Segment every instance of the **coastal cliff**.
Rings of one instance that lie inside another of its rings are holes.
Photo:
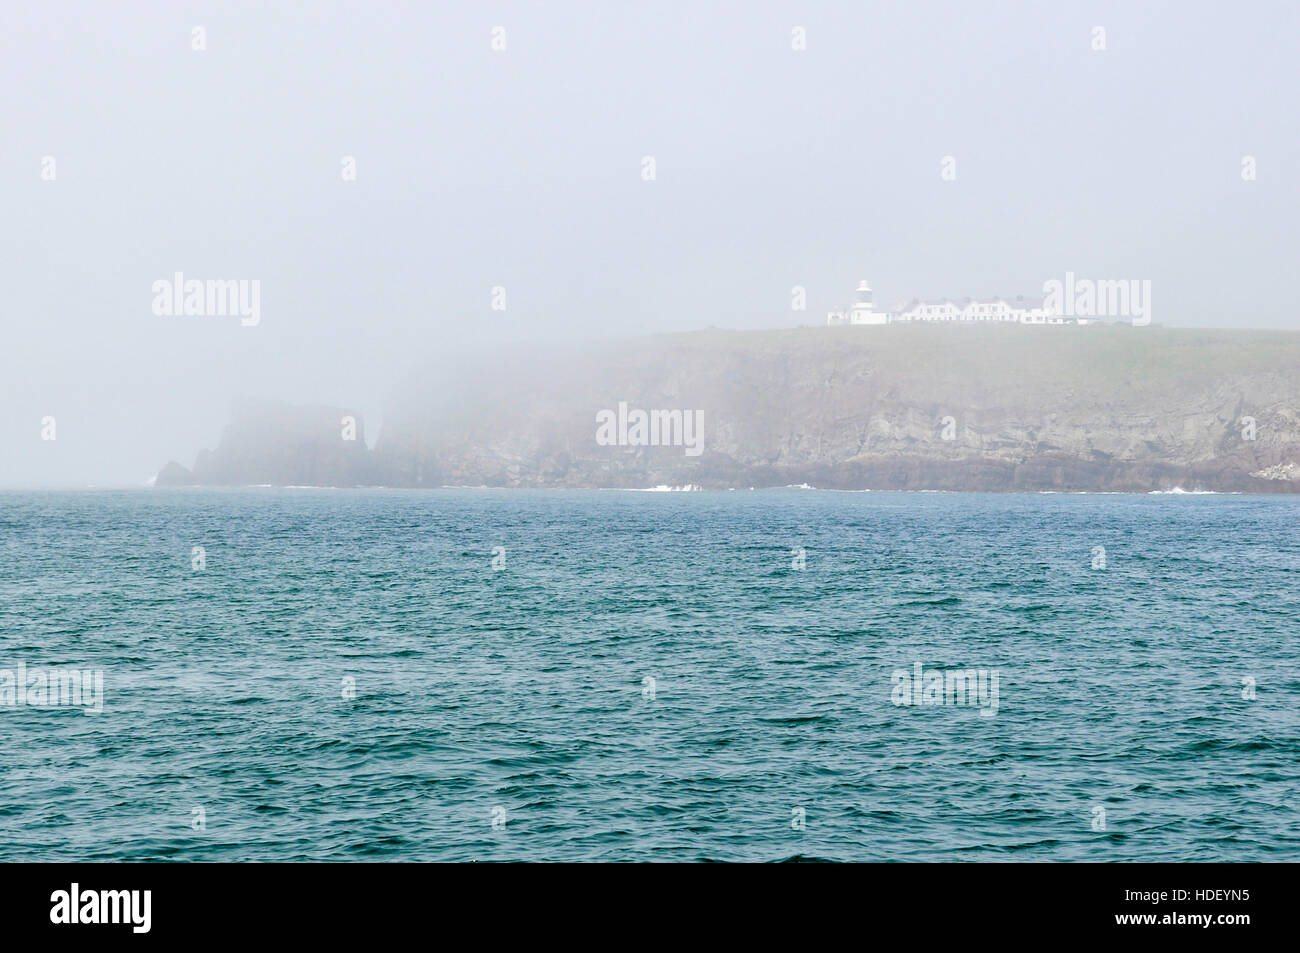
[[[516,350],[413,375],[389,411],[373,452],[361,441],[339,447],[339,413],[332,409],[243,412],[214,453],[200,458],[192,473],[170,464],[157,483],[432,486],[637,487],[692,484],[712,488],[808,484],[820,488],[889,490],[1094,491],[1209,490],[1259,492],[1300,492],[1300,335],[1295,332],[1202,330],[1107,325],[1038,327],[890,325],[738,332],[716,330],[633,339],[580,349]],[[633,410],[695,413],[703,424],[697,455],[680,439],[647,447],[625,420]],[[620,421],[598,441],[598,414]]]
[[[235,404],[231,419],[214,451],[201,450],[191,470],[172,460],[158,473],[154,486],[214,485],[218,486],[274,485],[279,486],[351,486],[370,485],[383,482],[374,458],[366,446],[362,416],[342,408],[291,405],[272,401],[241,400]]]

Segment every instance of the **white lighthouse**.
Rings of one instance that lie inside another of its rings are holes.
[[[888,323],[889,314],[875,311],[873,293],[868,281],[864,279],[859,284],[856,290],[854,305],[848,310],[836,310],[828,313],[828,324],[881,325]]]

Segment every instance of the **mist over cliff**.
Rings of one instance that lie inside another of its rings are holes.
[[[201,450],[191,470],[172,460],[156,477],[156,486],[202,485],[355,486],[382,483],[382,477],[365,443],[364,421],[354,412],[341,408],[314,406],[294,406],[275,401],[245,399],[235,402],[231,420],[214,451]]]
[[[598,345],[513,349],[429,365],[401,385],[373,450],[340,438],[341,408],[260,411],[246,404],[213,453],[198,460],[192,473],[170,464],[158,483],[541,487],[644,487],[660,485],[738,488],[800,484],[839,489],[1142,491],[1170,489],[1270,492],[1300,491],[1300,335],[1295,332],[1140,328],[1121,325],[1041,327],[892,325],[737,332],[715,330],[629,339]],[[692,448],[690,426],[700,421],[703,438]]]

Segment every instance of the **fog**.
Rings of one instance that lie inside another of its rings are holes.
[[[715,327],[750,329],[818,325],[868,277],[883,304],[915,296],[1040,294],[1045,281],[1076,275],[1151,281],[1154,321],[1168,326],[1300,329],[1291,280],[1300,257],[1296,39],[1300,17],[1293,3],[802,3],[176,4],[6,3],[0,25],[0,327],[0,485],[141,485],[166,462],[214,445],[235,398],[246,395],[360,408],[372,443],[403,374],[506,343],[578,341]],[[259,282],[259,321],[155,314],[155,281],[185,278]],[[806,288],[807,310],[791,309],[794,287]],[[57,439],[42,440],[43,418],[55,418]]]

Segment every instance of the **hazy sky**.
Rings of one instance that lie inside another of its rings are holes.
[[[799,2],[273,3],[4,3],[0,10],[0,394],[0,484],[141,484],[171,457],[189,465],[199,447],[214,445],[237,395],[350,405],[364,411],[373,443],[390,387],[416,360],[500,341],[620,335],[706,327],[757,328],[819,323],[867,276],[885,305],[907,296],[1037,294],[1045,280],[1065,276],[1152,280],[1154,321],[1173,325],[1300,328],[1294,277],[1300,256],[1299,4],[1158,2]],[[261,323],[154,315],[152,283],[179,270],[188,278],[260,280]],[[790,310],[794,285],[807,288],[808,311]],[[42,417],[56,417],[57,441],[40,440]],[[492,288],[504,286],[506,311],[492,310]],[[342,178],[343,156],[355,156],[356,181]],[[1258,178],[1243,180],[1243,156],[1254,156]],[[955,158],[956,180],[941,179],[943,157]],[[193,50],[194,26],[206,28],[206,50]],[[655,180],[643,180],[643,156],[655,158]],[[793,50],[796,26],[806,30],[806,50]],[[493,50],[493,28],[504,28],[505,50]]]

